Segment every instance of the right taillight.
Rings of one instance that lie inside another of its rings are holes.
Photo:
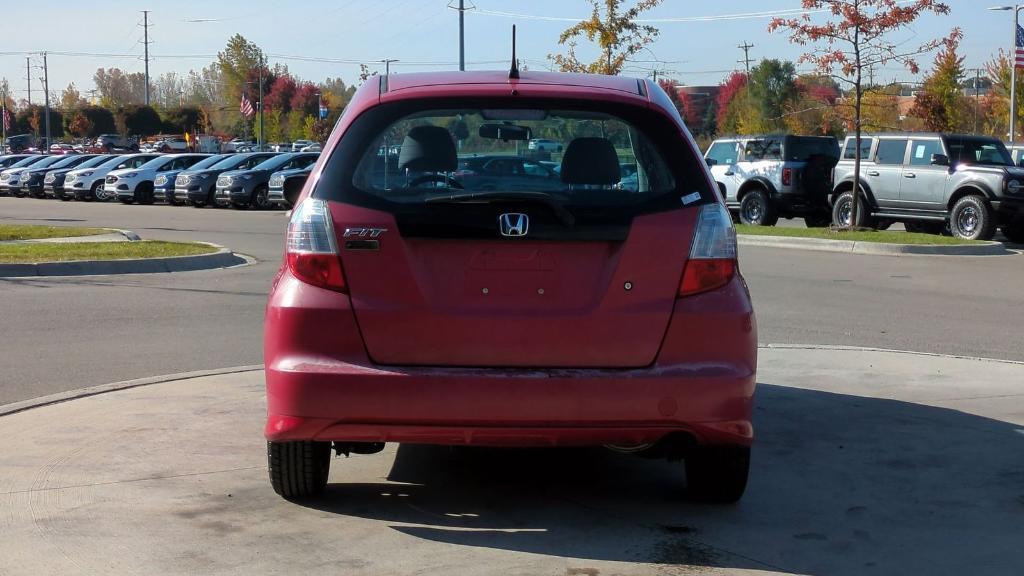
[[[286,255],[288,266],[292,274],[301,281],[320,287],[341,292],[348,292],[337,248],[329,208],[325,201],[317,199],[307,199],[294,208],[288,227],[286,246]]]
[[[684,297],[709,291],[724,286],[735,276],[738,267],[737,262],[736,234],[729,211],[723,204],[717,202],[701,206],[688,262],[685,267],[678,295]]]

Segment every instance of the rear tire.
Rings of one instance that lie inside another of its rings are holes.
[[[267,441],[267,448],[269,477],[274,491],[285,499],[292,500],[307,498],[321,493],[326,486],[329,473],[331,454],[331,442],[300,441],[292,442],[275,442]]]
[[[833,225],[840,228],[846,228],[851,226],[852,214],[852,207],[854,195],[852,190],[841,193],[833,203],[832,218]],[[868,216],[869,208],[863,196],[858,206],[857,222],[852,225],[857,228],[865,227],[871,222]]]
[[[959,199],[955,204],[950,214],[950,229],[954,237],[973,240],[991,240],[994,235],[996,228],[995,216],[988,202],[982,197],[978,195],[970,195]]]
[[[685,458],[685,467],[688,497],[696,501],[720,503],[732,503],[738,501],[744,493],[749,473],[750,448],[743,446],[697,446]]]
[[[741,201],[739,213],[741,222],[748,225],[763,226],[773,226],[777,223],[779,216],[776,208],[771,202],[766,191],[762,188],[754,188],[744,195]]]

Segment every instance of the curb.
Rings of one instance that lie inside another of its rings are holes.
[[[737,239],[738,245],[847,253],[854,254],[899,256],[904,255],[986,256],[1012,255],[1017,253],[1006,248],[1002,243],[991,241],[983,244],[945,245],[919,245],[882,243],[855,241],[761,235],[752,235],[738,234]]]
[[[72,276],[178,272],[230,267],[251,263],[249,259],[234,253],[225,247],[209,243],[202,243],[219,249],[215,252],[207,254],[141,259],[96,260],[18,264],[0,264],[0,277]]]
[[[773,343],[758,344],[758,349],[791,350],[810,350],[864,352],[877,352],[953,359],[1006,364],[1024,366],[1024,361],[1002,359],[972,356],[913,351],[883,348],[840,345],[787,344]]]
[[[189,379],[246,372],[262,370],[263,364],[239,366],[219,369],[186,372],[117,382],[58,393],[4,405],[0,405],[0,417],[6,416],[36,408],[107,393],[145,386]]]

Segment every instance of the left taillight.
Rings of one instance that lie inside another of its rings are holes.
[[[716,202],[701,207],[688,261],[687,261],[678,293],[678,297],[686,297],[720,288],[728,283],[735,275],[738,268],[737,255],[736,234],[729,211],[723,204]]]
[[[782,183],[784,186],[788,186],[792,185],[793,175],[793,168],[784,168],[782,172]]]
[[[286,256],[289,269],[296,278],[302,281],[319,287],[341,292],[348,292],[338,251],[329,208],[325,201],[317,199],[307,199],[294,208],[288,227],[286,245]]]

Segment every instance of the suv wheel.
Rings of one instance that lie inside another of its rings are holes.
[[[1001,230],[1006,239],[1013,243],[1024,244],[1024,223],[1019,223],[1015,225],[1002,226]]]
[[[771,203],[765,190],[761,188],[755,188],[747,193],[741,201],[739,213],[741,222],[748,225],[765,226],[774,226],[778,220],[778,214],[775,206]]]
[[[957,200],[950,214],[950,228],[953,235],[959,238],[974,240],[990,240],[994,235],[996,227],[994,215],[987,201],[979,195],[970,195]]]
[[[254,209],[262,210],[267,208],[269,206],[268,197],[269,191],[267,186],[261,185],[254,190],[251,204]]]
[[[852,189],[839,195],[834,203],[832,213],[832,221],[835,226],[844,228],[853,226],[857,228],[864,227],[871,221],[868,215],[869,210],[867,204],[862,196],[858,209],[857,219],[856,223],[851,223],[852,217],[853,203],[854,195]]]
[[[267,448],[269,477],[273,488],[276,493],[289,500],[309,497],[321,493],[326,486],[329,473],[331,450],[331,442],[298,441],[294,442],[275,442],[267,441]]]
[[[685,458],[685,466],[688,497],[694,500],[707,502],[730,503],[738,501],[744,493],[749,472],[750,448],[743,446],[697,446]]]

